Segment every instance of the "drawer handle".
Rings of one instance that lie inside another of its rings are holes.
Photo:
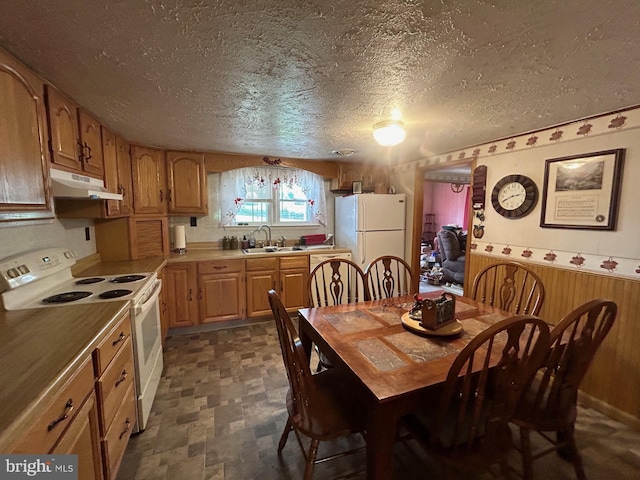
[[[122,332],[121,331],[118,337],[115,341],[112,342],[112,346],[116,346],[119,343],[125,340],[128,337]]]
[[[71,398],[66,402],[64,411],[62,415],[58,418],[54,420],[48,425],[47,430],[50,431],[55,428],[57,424],[58,424],[69,417],[69,415],[73,410],[74,408],[73,401]]]
[[[125,381],[128,376],[126,369],[123,369],[121,376],[115,383],[115,387],[116,387],[124,381]]]
[[[226,266],[213,266],[213,268],[218,270],[221,269],[225,269],[228,267]]]
[[[122,439],[125,434],[129,431],[131,426],[131,422],[128,417],[127,417],[125,421],[125,426],[124,430],[120,433],[119,438],[120,439]]]

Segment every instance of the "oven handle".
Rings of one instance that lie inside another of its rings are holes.
[[[160,293],[162,284],[162,279],[156,279],[155,287],[153,292],[147,299],[143,304],[135,305],[134,308],[134,315],[138,316],[143,314],[147,312],[153,306],[157,299]]]

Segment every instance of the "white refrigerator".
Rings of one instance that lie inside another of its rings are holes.
[[[352,252],[352,259],[364,270],[373,259],[383,255],[393,255],[404,259],[405,247],[405,228],[406,194],[357,194],[335,198],[335,242],[341,247],[349,248]]]

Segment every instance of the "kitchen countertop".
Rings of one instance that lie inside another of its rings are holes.
[[[85,277],[111,275],[125,275],[154,272],[158,273],[166,265],[166,260],[161,257],[156,257],[138,260],[107,262],[101,262],[78,271],[74,271],[74,277]]]
[[[195,262],[211,260],[232,259],[244,259],[261,258],[277,256],[289,256],[322,254],[341,253],[350,253],[351,250],[339,247],[332,248],[310,249],[293,251],[275,252],[270,252],[255,254],[245,254],[240,250],[224,250],[217,248],[188,248],[186,253],[182,254],[172,253],[167,260],[168,263],[191,262]]]
[[[72,306],[63,306],[14,311],[0,311],[0,398],[0,452],[7,453],[11,445],[25,433],[26,426],[35,419],[32,414],[35,410],[48,404],[60,389],[95,348],[100,340],[128,308],[129,303],[125,301],[116,301]]]

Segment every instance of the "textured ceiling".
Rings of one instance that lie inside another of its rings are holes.
[[[501,0],[416,1],[412,0],[231,0],[136,1],[108,0],[0,0],[0,46],[5,47],[86,108],[111,129],[138,143],[176,149],[235,152],[282,157],[330,159],[334,149],[357,149],[356,160],[412,160],[625,107],[640,104],[640,2],[636,0],[537,0],[533,1]],[[371,134],[373,123],[389,117],[393,107],[399,108],[408,127],[408,139],[392,149],[376,146]]]

